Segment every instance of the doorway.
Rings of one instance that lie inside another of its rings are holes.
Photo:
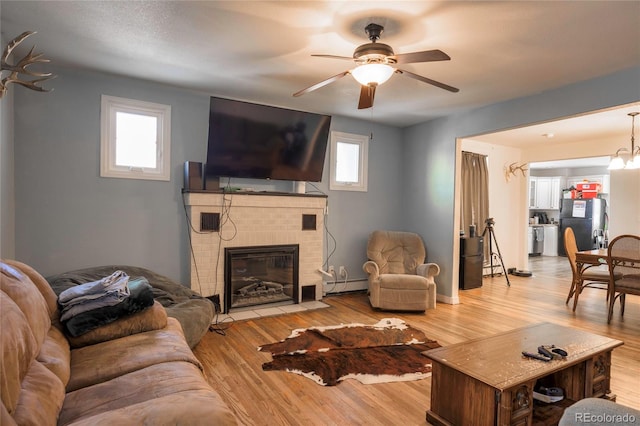
[[[598,220],[598,228],[601,232],[596,236],[596,230],[584,227],[582,236],[583,244],[586,248],[593,239],[600,238],[605,239],[608,215],[610,184],[610,179],[608,167],[610,156],[603,156],[565,160],[560,160],[541,162],[534,162],[529,164],[529,195],[528,200],[529,222],[526,226],[529,234],[543,233],[543,246],[534,255],[529,241],[529,261],[534,257],[539,257],[535,262],[543,262],[558,256],[564,256],[563,232],[573,219],[566,217],[575,197],[582,198],[581,193],[575,188],[580,188],[582,182],[587,182],[597,190],[597,198],[605,200],[600,203],[602,207],[602,220]],[[535,190],[539,194],[530,194]],[[596,194],[588,194],[584,197],[591,196]],[[546,199],[539,201],[541,197]]]
[[[496,218],[496,232],[508,268],[528,269],[529,257],[528,230],[530,214],[528,201],[529,189],[529,177],[538,169],[528,170],[533,163],[548,163],[552,165],[557,161],[600,158],[601,163],[581,166],[571,172],[578,176],[605,175],[607,160],[602,160],[615,153],[620,146],[625,144],[629,137],[628,112],[638,109],[638,104],[629,104],[618,107],[542,123],[533,123],[529,126],[459,139],[460,150],[482,153],[488,155],[490,171],[490,211],[489,215]],[[518,172],[508,179],[505,173],[510,164],[524,165],[522,173]],[[550,215],[555,221],[560,218],[557,212]],[[557,189],[565,189],[566,181]],[[602,167],[597,170],[590,167]]]

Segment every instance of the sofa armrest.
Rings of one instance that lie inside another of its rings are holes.
[[[71,347],[77,348],[123,337],[130,335],[164,328],[167,324],[167,316],[165,308],[155,300],[152,306],[142,311],[119,319],[115,321],[92,330],[77,337],[67,336]]]
[[[363,264],[363,271],[367,273],[370,281],[372,280],[376,280],[379,276],[379,268],[377,264],[372,261],[368,261]]]
[[[417,266],[416,273],[427,278],[434,277],[439,275],[440,271],[439,265],[438,265],[434,263],[426,263]]]

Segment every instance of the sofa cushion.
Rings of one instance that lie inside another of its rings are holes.
[[[168,362],[157,364],[120,376],[111,380],[68,393],[59,421],[61,425],[88,418],[105,412],[119,409],[179,393],[191,391],[212,391],[197,366],[187,362]],[[166,407],[156,404],[156,409],[160,411],[173,410],[173,407]],[[143,424],[132,420],[136,418],[135,410],[130,410],[132,417],[128,423]],[[182,419],[182,423],[190,425],[191,414],[188,418]],[[222,401],[218,401],[217,406],[223,406]]]
[[[62,363],[69,362],[69,348],[64,343],[56,342],[57,330],[51,327],[50,311],[45,299],[29,276],[22,271],[21,264],[12,265],[3,261],[0,265],[0,323],[2,327],[0,338],[2,357],[0,365],[0,394],[4,409],[16,424],[55,425],[65,394],[63,381],[68,375],[63,365],[58,365],[48,358],[52,355],[61,354]]]
[[[2,278],[0,281],[0,289],[8,295],[24,314],[24,318],[35,339],[37,347],[36,351],[33,355],[33,359],[37,353],[51,326],[51,320],[48,307],[44,298],[28,276],[22,272],[22,270],[6,263],[0,263]]]
[[[172,318],[168,318],[166,328],[141,333],[71,350],[71,378],[67,386],[67,392],[107,381],[119,376],[163,362],[182,361],[190,362],[201,368],[200,363],[187,345],[179,322]]]
[[[0,324],[2,324],[2,333],[0,333],[0,343],[2,351],[2,361],[0,365],[0,395],[3,403],[10,415],[14,413],[20,396],[22,382],[28,370],[38,351],[38,345],[23,313],[18,306],[4,291],[0,291]],[[11,323],[11,327],[4,326]],[[5,280],[4,274],[1,280]]]
[[[178,425],[201,426],[229,426],[238,424],[235,419],[232,412],[228,409],[215,393],[211,391],[199,390],[201,391],[190,391],[177,393],[106,412],[71,423],[72,426],[92,426],[135,425]]]
[[[27,276],[36,287],[44,299],[48,309],[49,315],[52,321],[56,320],[59,316],[57,302],[57,296],[50,286],[46,279],[30,266],[14,260],[3,260],[4,263],[18,269]]]
[[[59,329],[52,327],[49,332],[36,359],[50,370],[60,379],[65,387],[68,383],[70,375],[70,349],[69,344],[63,333]]]
[[[7,426],[15,426],[17,425],[15,421],[8,412],[6,408],[3,404],[0,404],[0,425]]]
[[[22,383],[22,388],[18,402],[13,417],[16,423],[20,425],[38,425],[36,426],[56,425],[58,415],[62,407],[65,396],[65,388],[61,381],[57,378],[53,372],[48,369],[38,361],[33,361]]]

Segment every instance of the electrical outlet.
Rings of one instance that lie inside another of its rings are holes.
[[[335,276],[335,269],[333,265],[330,265],[328,268],[328,273],[334,276]]]
[[[344,278],[345,276],[346,278],[346,270],[344,266],[339,266],[339,276]]]

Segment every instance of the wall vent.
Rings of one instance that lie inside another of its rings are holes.
[[[200,231],[211,231],[218,232],[220,227],[220,213],[201,213],[200,222]]]
[[[310,214],[303,214],[302,217],[302,229],[303,231],[308,230],[316,230],[316,215]]]

